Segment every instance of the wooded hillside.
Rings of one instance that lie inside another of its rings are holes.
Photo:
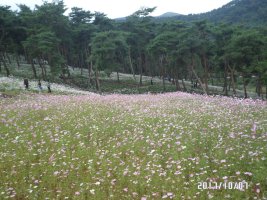
[[[32,71],[32,78],[48,79],[48,70],[56,77],[60,77],[65,81],[71,77],[68,65],[75,68],[88,69],[88,81],[92,87],[101,90],[98,72],[103,71],[108,74],[112,72],[118,72],[132,74],[135,79],[135,74],[139,74],[139,86],[143,84],[142,76],[146,75],[152,77],[158,76],[162,79],[162,83],[165,89],[165,79],[176,85],[176,90],[185,90],[184,81],[192,81],[192,87],[199,88],[204,94],[211,94],[210,85],[222,85],[224,95],[236,94],[237,85],[243,84],[244,98],[248,97],[247,87],[254,87],[259,97],[264,94],[267,83],[267,29],[259,24],[266,22],[266,1],[235,0],[219,9],[205,14],[188,16],[186,20],[181,16],[162,21],[155,20],[150,15],[156,8],[144,8],[135,12],[124,21],[117,21],[110,19],[103,13],[87,11],[76,7],[72,8],[68,16],[64,15],[66,8],[63,0],[51,3],[45,2],[32,10],[25,5],[19,5],[19,11],[12,11],[9,6],[0,6],[0,72],[10,76],[10,59],[16,60],[19,68],[22,61],[31,65]],[[38,67],[41,71],[41,78],[36,71]]]

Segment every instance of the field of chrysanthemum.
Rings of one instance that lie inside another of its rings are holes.
[[[0,98],[0,199],[154,199],[263,199],[267,197],[267,103],[262,101],[235,99],[223,97],[212,97],[182,93],[168,93],[155,95],[150,94],[138,95],[99,95],[95,94],[83,95],[58,95],[30,94],[15,96],[11,98]]]

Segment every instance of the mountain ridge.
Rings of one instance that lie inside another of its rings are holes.
[[[153,16],[153,18],[169,18],[183,15],[175,12],[166,12],[158,16]],[[117,21],[125,21],[128,16],[124,17],[115,18],[114,20]]]
[[[184,15],[173,12],[166,12],[161,15],[153,17],[156,21],[176,20],[185,21],[191,22],[190,21],[206,20],[215,23],[239,24],[247,26],[258,26],[267,25],[267,0],[233,0],[219,8],[212,10],[208,12],[197,14],[192,14]],[[125,21],[127,17],[118,18],[114,19],[116,21],[121,21],[121,22]]]
[[[155,18],[165,18],[178,16],[183,15],[175,12],[166,12],[158,16],[155,16]]]
[[[267,25],[267,1],[265,0],[232,0],[232,1],[219,8],[205,13],[179,16],[172,17],[178,20],[185,21],[207,20],[216,23],[220,23],[220,22],[233,24],[233,23],[237,24],[248,25],[248,26]]]

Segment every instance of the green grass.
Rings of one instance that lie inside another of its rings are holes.
[[[0,92],[0,96],[1,95],[5,97],[11,97],[16,96],[22,93],[21,90],[8,90],[6,91],[4,90]]]

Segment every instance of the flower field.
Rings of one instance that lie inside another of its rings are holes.
[[[0,91],[12,91],[16,90],[19,91],[23,91],[25,94],[25,87],[22,78],[12,77],[1,77],[0,75]],[[91,92],[80,90],[62,84],[50,83],[50,87],[52,88],[53,93],[57,93],[74,94],[91,94]],[[31,93],[34,92],[39,92],[38,85],[38,81],[36,80],[30,80],[29,86],[29,90]],[[47,86],[48,82],[44,81],[42,81],[42,83],[43,93],[47,93]]]
[[[0,199],[162,199],[262,199],[267,198],[267,106],[265,101],[234,99],[223,97],[215,97],[181,93],[177,93],[133,95],[99,95],[91,93],[87,95],[61,95],[29,94],[17,96],[10,98],[0,98]],[[227,183],[228,187],[205,187],[206,183],[218,184]],[[230,187],[231,183],[248,183],[247,187]]]

